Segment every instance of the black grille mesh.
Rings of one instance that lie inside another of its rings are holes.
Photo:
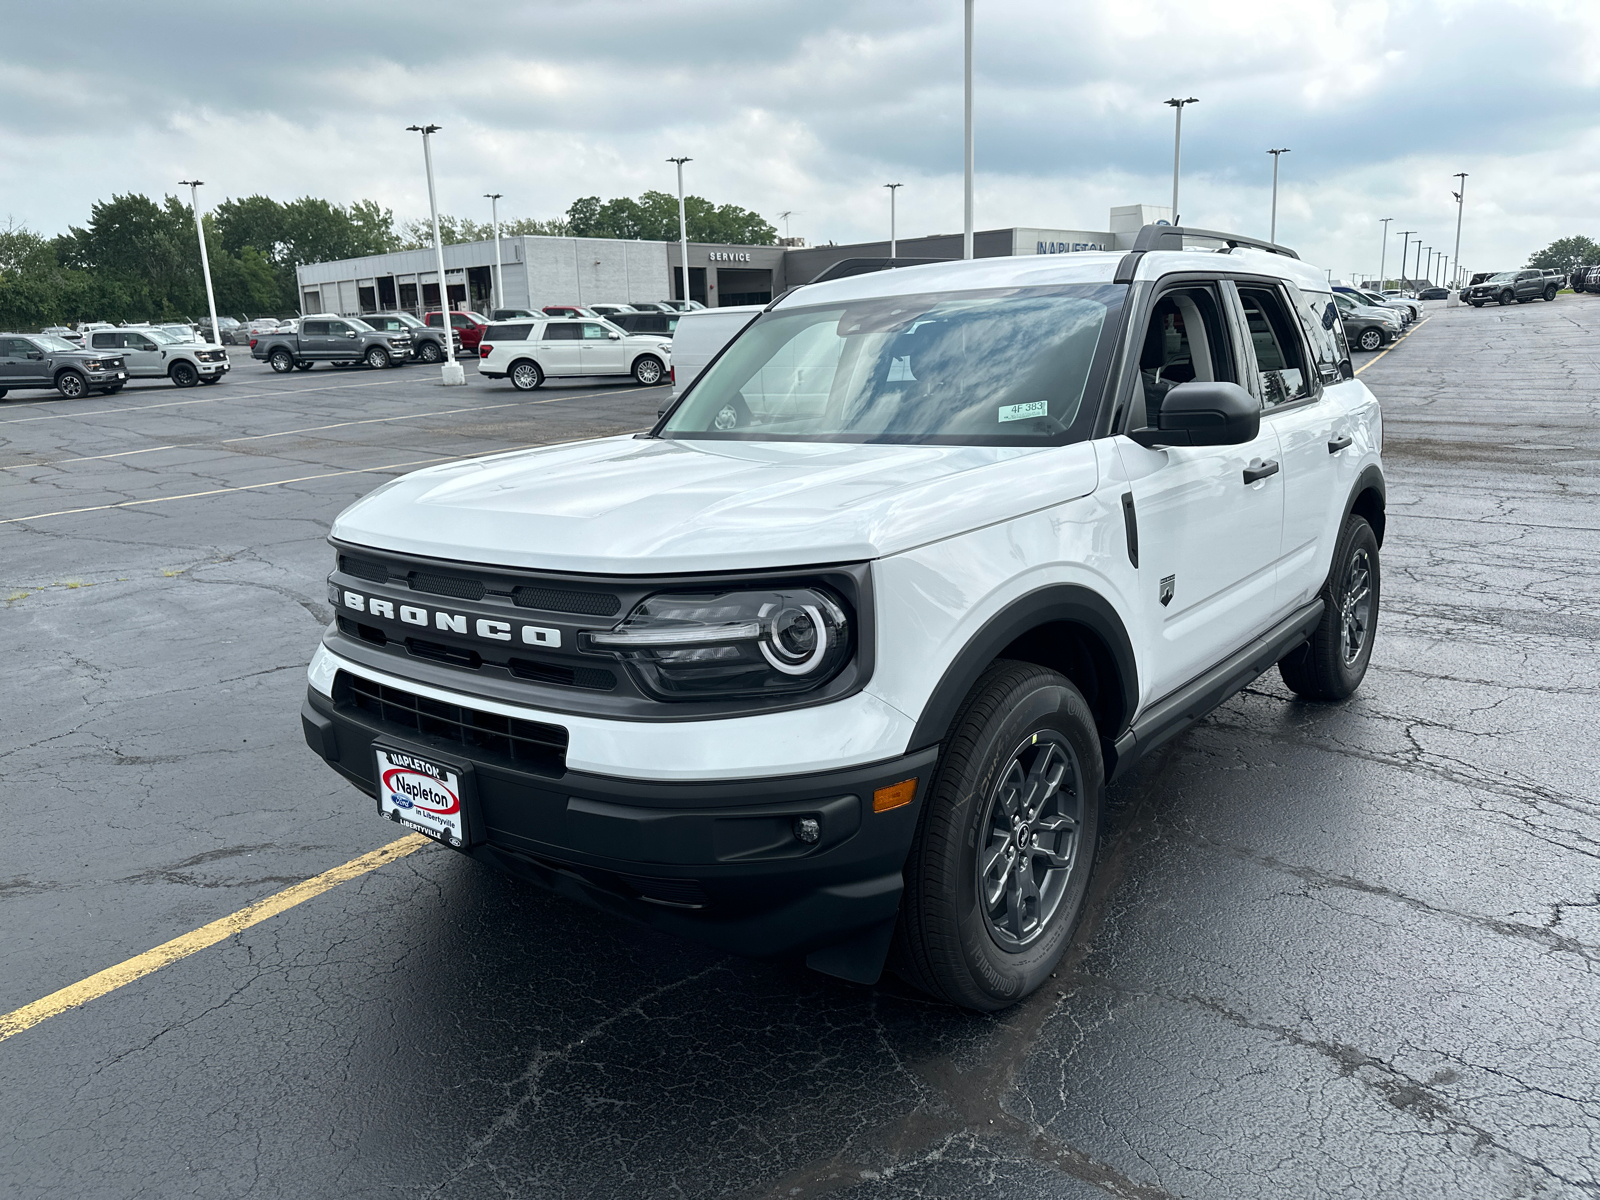
[[[607,616],[617,613],[622,605],[620,599],[613,594],[580,592],[525,586],[519,586],[511,593],[514,603],[522,607],[584,615]]]
[[[412,572],[409,577],[411,587],[416,590],[468,600],[481,600],[485,593],[485,585],[481,580],[451,575],[420,572]]]
[[[563,727],[518,719],[435,700],[342,671],[336,677],[334,693],[337,706],[361,710],[372,722],[401,734],[422,734],[505,759],[533,772],[556,776],[564,774],[568,732]]]
[[[354,555],[341,555],[339,559],[340,568],[344,573],[375,582],[386,582],[389,576],[388,567],[381,562]]]

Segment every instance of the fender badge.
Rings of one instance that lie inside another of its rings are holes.
[[[1175,586],[1175,575],[1170,575],[1160,579],[1159,592],[1159,599],[1162,606],[1168,606],[1173,598]]]

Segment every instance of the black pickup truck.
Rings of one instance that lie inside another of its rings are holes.
[[[324,315],[302,318],[296,332],[282,332],[260,335],[251,345],[252,358],[266,361],[275,372],[284,373],[294,369],[309,370],[319,361],[345,366],[360,363],[379,369],[409,361],[414,351],[411,333],[376,330],[361,319]]]

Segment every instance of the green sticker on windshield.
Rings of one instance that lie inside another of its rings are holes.
[[[1005,422],[1031,418],[1048,416],[1048,401],[1033,402],[1000,407],[998,411],[998,422]]]

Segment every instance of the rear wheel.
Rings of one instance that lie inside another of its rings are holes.
[[[417,356],[423,363],[432,364],[439,362],[444,356],[440,343],[430,340],[422,342],[417,350]]]
[[[1362,331],[1358,338],[1358,346],[1362,349],[1368,351],[1376,351],[1382,344],[1383,338],[1381,332],[1375,328],[1369,328]]]
[[[371,369],[386,369],[390,364],[391,360],[387,351],[380,346],[373,346],[366,352],[365,361]]]
[[[66,370],[56,377],[56,386],[61,395],[69,399],[81,398],[87,390],[87,383],[83,375],[73,370]]]
[[[635,362],[632,373],[636,382],[644,386],[653,386],[660,382],[665,372],[663,362],[651,355],[643,355]]]
[[[199,373],[193,365],[185,361],[180,360],[172,365],[168,372],[171,380],[177,387],[186,388],[195,386],[199,380]]]
[[[114,395],[122,390],[123,384],[118,384],[106,387],[101,389],[103,395]],[[4,396],[4,392],[0,390],[0,396]]]
[[[294,369],[295,363],[292,355],[285,349],[279,349],[273,351],[269,356],[268,360],[272,370],[278,373],[286,373]]]
[[[528,360],[521,360],[512,365],[508,375],[516,390],[531,391],[541,386],[544,380],[544,374],[537,364]]]
[[[1374,531],[1364,518],[1353,514],[1347,518],[1335,551],[1332,568],[1320,594],[1325,606],[1323,616],[1308,642],[1286,655],[1278,664],[1284,683],[1298,695],[1313,700],[1336,701],[1348,698],[1359,686],[1369,665],[1374,642],[1381,596],[1379,549]]]
[[[3,399],[7,394],[7,389],[0,388],[0,399]]]
[[[1097,841],[1103,771],[1098,733],[1091,712],[1079,691],[1063,675],[1032,664],[1000,659],[981,676],[955,720],[939,766],[926,792],[906,870],[906,882],[894,952],[895,969],[922,990],[956,1005],[992,1012],[1017,1002],[1044,983],[1064,951],[1084,909]]]
[[[302,371],[310,371],[316,365],[311,361],[301,361],[294,364],[295,369]]]

